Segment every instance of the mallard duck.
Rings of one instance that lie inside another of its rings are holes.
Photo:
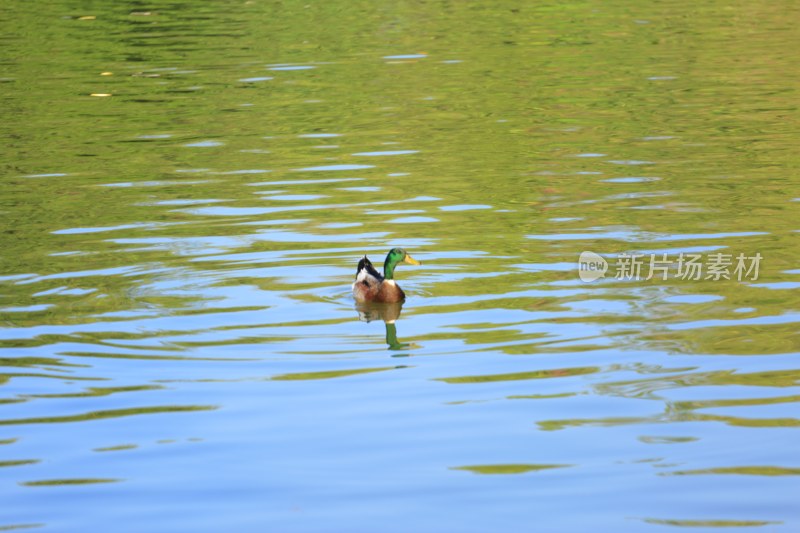
[[[415,265],[422,264],[413,258],[402,248],[393,248],[386,256],[383,275],[377,272],[366,255],[359,261],[355,281],[352,286],[353,296],[358,302],[370,302],[391,303],[403,301],[405,297],[405,293],[397,284],[393,278],[395,268],[400,262]]]

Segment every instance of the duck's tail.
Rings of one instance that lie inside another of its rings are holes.
[[[383,276],[375,269],[366,255],[359,261],[356,274],[356,279],[365,275],[374,278],[378,280],[382,280]]]

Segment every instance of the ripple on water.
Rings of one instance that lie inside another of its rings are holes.
[[[190,143],[185,144],[182,146],[189,147],[198,147],[202,148],[223,146],[225,143],[221,141],[209,140],[202,141],[198,141]]]
[[[272,170],[262,169],[243,169],[239,170],[236,170],[220,172],[215,172],[212,174],[223,175],[240,175],[257,174],[261,174],[270,173]]]
[[[386,156],[403,155],[419,153],[419,150],[395,150],[391,151],[382,151],[364,152],[360,152],[352,154],[354,156],[364,156],[373,157]]]
[[[662,180],[658,177],[622,177],[618,178],[612,178],[599,181],[610,183],[639,183],[652,182]]]
[[[388,223],[399,224],[409,224],[428,223],[432,223],[437,222],[440,220],[432,217],[416,216],[409,216],[407,217],[400,217],[389,220]]]
[[[527,235],[528,239],[557,241],[566,240],[586,240],[609,239],[631,242],[666,242],[723,239],[728,239],[732,237],[745,237],[765,235],[767,233],[754,231],[748,232],[715,233],[695,234],[665,234],[647,233],[629,230],[623,230],[592,233],[557,233],[549,235]]]
[[[177,223],[163,223],[153,222],[151,223],[138,223],[115,226],[104,227],[72,228],[60,230],[56,230],[50,233],[57,235],[82,234],[110,232],[132,229],[153,229],[167,227]]]
[[[346,187],[340,188],[338,189],[344,191],[359,192],[378,192],[383,188],[376,186],[364,186],[362,187]]]
[[[439,206],[438,209],[442,211],[465,211],[478,210],[491,209],[493,206],[482,204],[454,204],[456,205]]]
[[[263,198],[267,200],[286,201],[308,201],[315,200],[328,197],[328,195],[318,194],[276,194],[269,196],[263,196]]]
[[[291,71],[308,70],[317,68],[316,66],[306,65],[278,65],[274,66],[268,67],[268,70],[275,71]]]
[[[158,181],[125,182],[108,183],[106,184],[98,184],[102,187],[121,188],[155,187],[162,187],[185,186],[196,185],[208,183],[213,183],[214,180],[162,180]]]
[[[294,170],[299,171],[304,171],[308,172],[315,171],[332,171],[355,170],[361,170],[370,168],[374,168],[374,165],[352,164],[335,164],[333,165],[325,165],[301,168]]]
[[[343,134],[333,133],[311,133],[307,134],[301,134],[297,137],[304,138],[328,138],[341,137]]]
[[[608,163],[619,165],[628,165],[632,166],[643,165],[651,165],[656,164],[652,161],[640,160],[609,160]]]
[[[397,55],[393,55],[383,56],[384,59],[418,59],[425,58],[428,56],[425,54],[401,54]]]
[[[259,187],[264,186],[287,185],[317,185],[331,183],[335,183],[357,181],[362,181],[366,178],[359,178],[351,177],[349,178],[333,178],[325,179],[303,180],[285,180],[269,181],[249,183],[245,184],[248,186]]]

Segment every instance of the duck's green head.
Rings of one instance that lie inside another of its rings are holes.
[[[384,264],[384,277],[389,280],[393,279],[394,268],[400,263],[405,263],[415,265],[421,265],[421,263],[412,257],[402,248],[392,248],[387,255]]]

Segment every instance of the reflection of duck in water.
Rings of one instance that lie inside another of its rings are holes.
[[[352,286],[354,299],[359,302],[367,302],[390,303],[402,302],[405,298],[405,294],[393,279],[394,270],[400,262],[415,265],[422,264],[414,259],[402,248],[394,248],[387,254],[384,264],[383,275],[379,274],[365,255],[358,263],[356,279]]]
[[[362,302],[357,302],[356,305],[360,320],[367,322],[379,319],[384,321],[386,330],[386,342],[390,349],[397,350],[417,347],[411,343],[402,343],[398,341],[397,337],[395,321],[399,318],[402,308],[402,302],[386,303]]]

